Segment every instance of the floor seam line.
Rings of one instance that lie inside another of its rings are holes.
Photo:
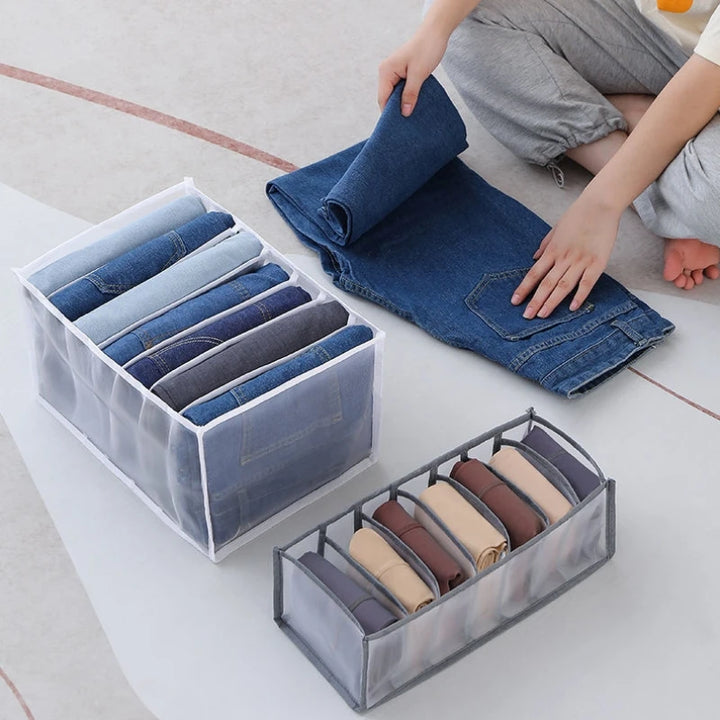
[[[45,75],[6,64],[0,63],[0,75],[55,91],[96,104],[175,130],[253,159],[280,170],[291,172],[298,168],[288,161],[245,143],[202,126],[162,112],[143,105]]]
[[[10,678],[3,670],[0,666],[0,676],[5,682],[25,713],[28,720],[35,720],[34,716],[31,711],[22,695]]]
[[[716,420],[720,421],[720,414],[716,413],[709,409],[695,402],[657,381],[633,367],[629,365],[628,369],[636,375],[659,388],[663,391],[678,399],[693,408],[703,413]]]

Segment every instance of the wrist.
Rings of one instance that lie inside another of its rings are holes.
[[[599,173],[588,185],[581,194],[580,199],[587,210],[592,212],[607,213],[619,217],[632,202],[633,198],[627,198],[623,192],[616,186],[604,182]]]
[[[454,19],[443,13],[433,13],[431,8],[425,16],[417,30],[416,35],[436,42],[442,42],[446,44],[450,36],[458,24]]]

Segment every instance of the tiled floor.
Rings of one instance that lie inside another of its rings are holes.
[[[659,279],[660,247],[629,212],[608,271],[678,325],[664,345],[589,397],[570,404],[467,354],[442,346],[416,329],[353,297],[347,300],[386,331],[385,408],[380,462],[357,481],[297,514],[215,568],[174,536],[32,400],[16,291],[6,270],[2,291],[2,345],[5,371],[0,385],[0,409],[28,467],[27,476],[8,436],[2,440],[3,488],[17,502],[0,510],[0,718],[143,718],[142,702],[161,720],[213,717],[351,717],[333,690],[274,627],[271,618],[270,549],[341,509],[352,500],[530,405],[574,432],[619,483],[619,552],[608,567],[546,610],[416,689],[371,713],[376,718],[418,717],[425,707],[462,717],[565,718],[676,717],[682,710],[706,717],[720,663],[713,551],[720,533],[716,517],[720,399],[718,375],[720,284],[709,283],[687,294]],[[0,254],[3,268],[22,265],[84,228],[190,175],[201,189],[229,208],[323,283],[318,264],[298,243],[264,197],[264,184],[284,167],[313,161],[366,137],[376,120],[375,79],[377,62],[411,31],[420,13],[421,0],[328,2],[200,2],[171,6],[161,2],[89,3],[5,2],[0,30]],[[569,167],[567,189],[559,190],[544,169],[526,167],[488,137],[460,104],[471,141],[464,158],[474,169],[553,223],[576,195],[587,177]]]

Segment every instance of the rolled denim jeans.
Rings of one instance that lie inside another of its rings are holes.
[[[210,240],[234,225],[233,217],[226,213],[210,212],[196,218],[177,229],[155,238],[119,256],[51,295],[49,299],[71,322],[166,269]]]
[[[311,300],[311,296],[301,288],[292,286],[280,290],[258,301],[202,326],[196,331],[182,335],[176,340],[147,356],[141,358],[127,367],[127,371],[144,385],[150,387],[165,375],[203,353],[229,340],[298,306]]]
[[[243,405],[294,378],[317,367],[350,350],[372,339],[372,331],[367,327],[360,324],[342,329],[328,338],[317,343],[301,354],[237,386],[214,398],[187,409],[183,415],[197,425],[204,425],[223,414]]]
[[[284,315],[249,332],[185,369],[161,379],[153,385],[152,391],[178,412],[191,403],[214,390],[227,384],[247,373],[287,356],[321,339],[347,324],[348,313],[337,301],[327,303],[307,305],[290,314]]]
[[[253,272],[248,272],[180,304],[157,317],[141,325],[104,348],[104,352],[119,364],[125,364],[141,353],[151,348],[198,323],[245,301],[289,279],[287,273],[273,262]]]
[[[48,295],[106,263],[113,258],[175,228],[177,228],[207,212],[201,200],[194,196],[184,196],[169,203],[91,244],[61,258],[33,274],[29,279],[42,293]]]
[[[96,344],[100,344],[143,319],[173,304],[217,280],[251,259],[258,256],[262,249],[261,241],[249,232],[243,231],[183,260],[78,319],[74,324]]]
[[[403,83],[397,85],[370,140],[358,144],[321,161],[267,183],[267,195],[301,240],[319,254],[323,268],[338,287],[366,298],[411,321],[452,346],[469,349],[554,392],[573,398],[603,382],[663,339],[675,327],[606,274],[602,275],[584,305],[571,313],[567,299],[547,318],[524,319],[525,305],[513,306],[509,298],[533,263],[533,255],[550,227],[530,210],[493,187],[454,156],[466,146],[464,125],[440,84],[432,76],[424,83],[413,115],[405,119],[399,110]],[[379,220],[377,210],[388,197],[408,196]],[[437,171],[439,147],[445,151],[445,164]],[[371,174],[380,165],[390,169],[386,174]],[[342,191],[342,204],[327,201]],[[359,237],[352,229],[370,227]],[[396,146],[397,135],[405,139]],[[448,136],[439,144],[437,136]]]

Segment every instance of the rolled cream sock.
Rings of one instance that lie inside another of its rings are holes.
[[[472,555],[478,570],[482,570],[495,563],[507,548],[507,541],[499,531],[492,525],[456,490],[446,482],[440,482],[430,486],[419,495],[419,499],[429,507],[441,519],[456,538]]]
[[[392,593],[402,604],[409,613],[416,612],[434,599],[433,593],[415,572],[378,533],[369,528],[361,528],[354,533],[350,541],[349,550],[350,555]]]
[[[539,471],[514,448],[506,446],[500,449],[490,460],[489,465],[513,483],[537,503],[547,516],[551,523],[557,522],[571,510],[572,505]]]

